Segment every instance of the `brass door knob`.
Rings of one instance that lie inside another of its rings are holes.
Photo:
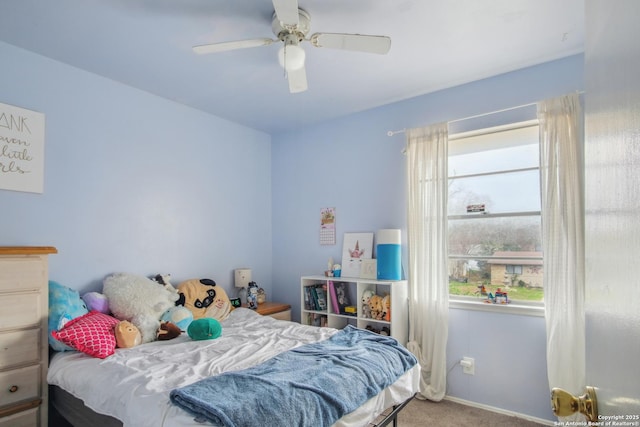
[[[598,420],[597,399],[594,387],[588,386],[587,385],[585,394],[578,397],[573,396],[571,393],[559,388],[553,388],[551,392],[551,405],[555,415],[561,417],[569,416],[577,412],[584,414],[587,418],[588,421],[594,422]]]

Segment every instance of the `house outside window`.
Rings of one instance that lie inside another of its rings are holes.
[[[449,193],[448,208],[449,244],[449,286],[451,298],[472,297],[485,301],[489,295],[506,292],[510,301],[542,301],[544,293],[540,199],[539,140],[537,120],[480,131],[449,135]]]

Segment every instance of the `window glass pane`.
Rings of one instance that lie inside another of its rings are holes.
[[[475,136],[449,141],[449,155],[448,172],[450,177],[482,173],[535,167],[539,167],[539,157],[538,126],[524,128]]]
[[[522,274],[513,274],[505,273],[504,265],[497,263],[490,263],[486,260],[471,259],[461,260],[452,258],[449,262],[449,286],[451,295],[472,296],[484,301],[500,303],[504,301],[499,293],[507,293],[506,298],[511,301],[543,301],[542,265],[522,266]],[[496,301],[496,293],[498,293],[498,298]]]
[[[524,212],[540,210],[540,189],[539,170],[535,170],[514,172],[494,175],[487,175],[464,178],[449,179],[449,192],[448,209],[449,215],[459,215],[466,214],[466,207],[473,204],[484,204],[486,213]]]
[[[450,294],[472,296],[488,302],[503,303],[507,300],[543,301],[542,274],[543,270],[541,249],[542,245],[541,219],[538,213],[541,209],[540,187],[538,126],[527,123],[515,125],[524,127],[508,129],[502,128],[491,129],[482,135],[472,133],[453,135],[449,142],[449,197],[448,201],[449,227],[449,274]],[[470,205],[484,205],[483,209],[466,212]]]
[[[508,251],[541,251],[541,222],[539,216],[524,216],[526,217],[482,218],[475,218],[449,221],[449,254],[465,256],[494,256],[495,252]]]

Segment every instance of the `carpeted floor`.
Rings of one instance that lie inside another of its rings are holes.
[[[487,427],[538,427],[544,425],[535,422],[507,415],[497,413],[446,400],[439,402],[426,401],[414,399],[399,413],[398,420],[398,427],[422,427],[426,426],[443,427],[458,427],[462,426]]]
[[[507,415],[500,414],[446,400],[439,402],[425,401],[414,399],[400,412],[398,419],[398,427],[464,427],[468,426],[479,427],[541,427],[541,424]],[[53,410],[50,411],[49,427],[72,427]]]

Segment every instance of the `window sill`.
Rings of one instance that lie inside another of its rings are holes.
[[[545,313],[544,303],[512,302],[508,304],[496,304],[486,303],[477,298],[469,297],[467,298],[459,296],[450,296],[449,304],[449,308],[458,309],[481,311],[506,314],[531,316],[538,317],[544,317]]]

